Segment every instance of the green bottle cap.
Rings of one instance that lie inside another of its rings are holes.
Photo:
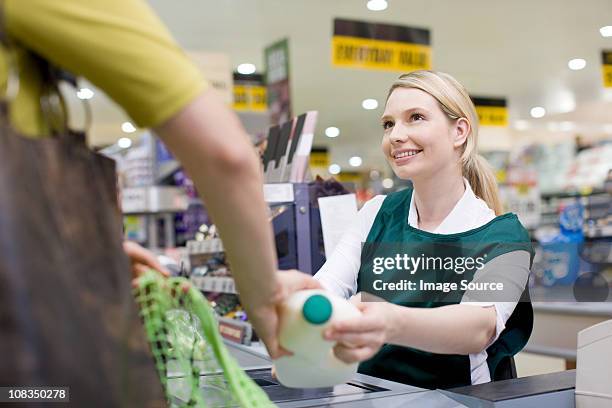
[[[322,324],[328,321],[332,314],[332,307],[331,303],[326,296],[320,294],[316,294],[309,297],[306,301],[303,306],[303,315],[306,320],[307,321],[312,324]]]

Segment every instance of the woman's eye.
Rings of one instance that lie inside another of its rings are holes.
[[[386,130],[392,127],[393,126],[393,122],[391,121],[384,121],[382,124],[384,130]]]
[[[418,113],[414,113],[416,114],[411,115],[411,118],[413,121],[422,120],[424,119],[424,116]]]

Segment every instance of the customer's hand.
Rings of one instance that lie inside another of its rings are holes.
[[[125,240],[123,243],[123,248],[130,260],[131,266],[132,278],[136,279],[150,269],[153,269],[165,276],[170,276],[170,272],[163,266],[161,264],[153,253],[134,242]]]
[[[350,300],[362,312],[362,316],[334,323],[324,332],[324,339],[338,342],[334,348],[334,354],[341,360],[347,363],[361,362],[374,356],[387,341],[387,333],[393,322],[390,321],[388,308],[389,304],[384,302],[361,302],[360,297],[356,296]]]
[[[321,289],[320,283],[307,274],[294,270],[278,271],[276,275],[277,286],[272,299],[242,299],[243,305],[247,312],[248,319],[253,325],[258,335],[266,346],[271,359],[275,359],[285,355],[290,355],[291,353],[280,346],[278,338],[279,335],[280,309],[281,304],[293,293],[299,290],[308,289]]]

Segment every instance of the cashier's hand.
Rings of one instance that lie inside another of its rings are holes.
[[[388,308],[389,304],[383,301],[377,302],[361,302],[360,297],[355,297],[350,300],[362,313],[361,317],[350,319],[332,324],[324,333],[325,339],[337,342],[334,351],[335,355],[341,360],[347,363],[352,363],[364,361],[374,356],[387,341],[387,334],[392,323],[390,320]]]
[[[248,318],[254,326],[259,336],[266,346],[270,357],[274,359],[287,355],[291,355],[291,352],[281,347],[278,338],[280,310],[281,304],[293,293],[299,290],[308,289],[321,289],[320,283],[309,275],[295,270],[288,270],[286,271],[280,271],[276,273],[277,287],[273,299],[266,299],[247,309]],[[245,302],[244,306],[247,307]]]
[[[153,269],[159,272],[166,277],[170,276],[170,272],[163,266],[161,264],[153,253],[134,242],[125,240],[123,243],[123,248],[130,260],[132,276],[134,280],[150,269]]]

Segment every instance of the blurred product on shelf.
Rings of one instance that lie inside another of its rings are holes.
[[[612,142],[580,151],[576,157],[566,176],[566,181],[564,186],[564,190],[569,191],[583,191],[602,190],[607,179],[609,172],[612,167]]]

